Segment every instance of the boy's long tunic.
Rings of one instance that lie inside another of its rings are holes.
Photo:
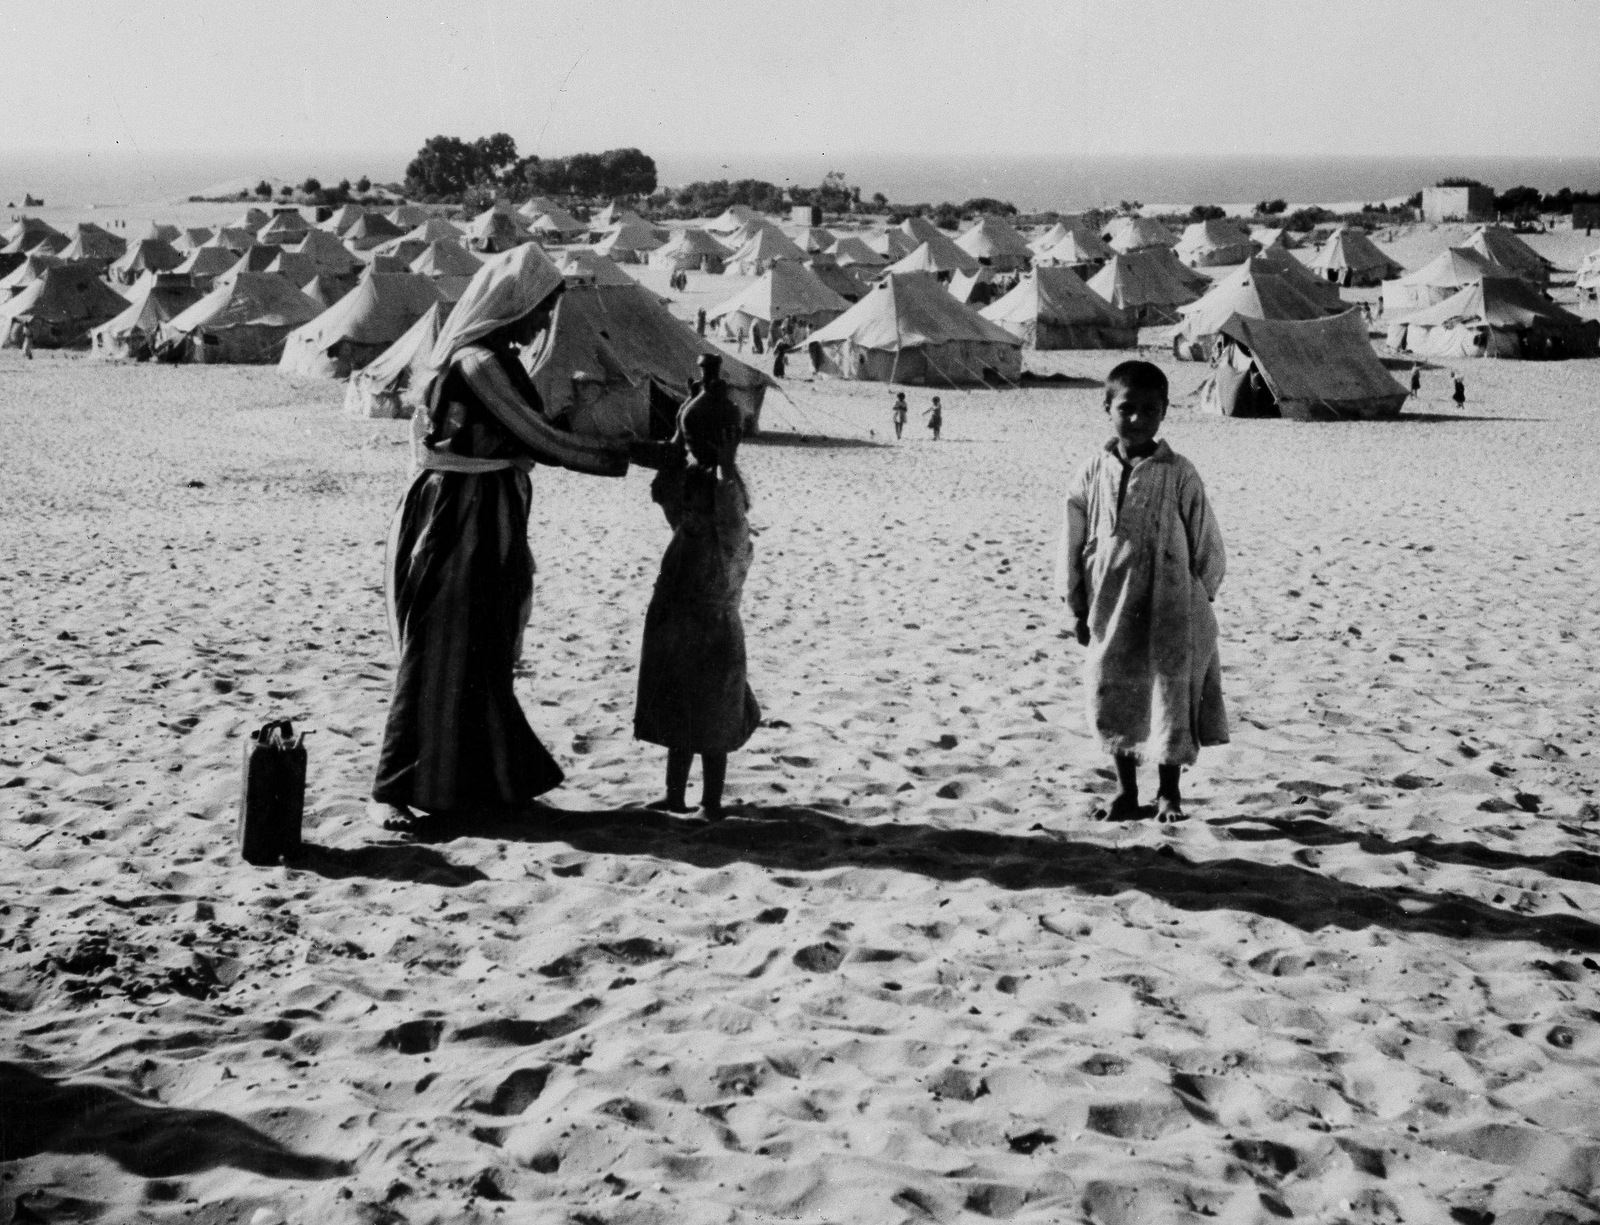
[[[1088,621],[1091,638],[1085,657],[1085,689],[1090,723],[1110,753],[1175,765],[1193,763],[1200,747],[1229,741],[1222,697],[1216,621],[1210,605],[1226,572],[1223,541],[1196,468],[1162,441],[1151,455],[1124,464],[1113,440],[1087,463],[1067,496],[1056,586],[1076,616]]]

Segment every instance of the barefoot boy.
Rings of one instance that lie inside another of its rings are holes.
[[[1085,689],[1090,722],[1115,761],[1120,788],[1104,818],[1124,821],[1139,816],[1137,772],[1139,762],[1153,760],[1158,768],[1158,820],[1184,820],[1179,779],[1181,767],[1195,762],[1199,747],[1228,742],[1221,688],[1216,623],[1210,606],[1226,570],[1223,541],[1196,468],[1156,437],[1167,411],[1168,384],[1160,368],[1143,361],[1127,361],[1113,369],[1107,379],[1105,405],[1115,436],[1087,462],[1067,496],[1056,587],[1074,615],[1077,641],[1085,647]]]

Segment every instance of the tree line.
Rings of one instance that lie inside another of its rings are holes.
[[[513,137],[503,132],[469,141],[453,136],[430,136],[406,168],[405,186],[408,193],[425,200],[461,200],[475,195],[524,199],[537,195],[596,197],[645,197],[657,189],[657,171],[653,159],[636,148],[618,148],[599,153],[579,153],[564,157],[520,156]]]

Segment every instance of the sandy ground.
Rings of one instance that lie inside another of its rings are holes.
[[[1173,829],[1091,822],[1109,765],[1082,727],[1079,659],[1050,592],[1060,498],[1071,472],[1106,435],[1098,382],[1120,354],[1049,354],[1033,364],[1074,378],[1048,390],[946,393],[946,438],[889,444],[887,389],[789,380],[765,412],[775,436],[744,451],[760,536],[744,609],[764,726],[729,771],[738,815],[718,828],[637,811],[661,786],[662,753],[630,740],[633,674],[644,610],[666,532],[642,473],[612,482],[539,472],[532,538],[542,568],[520,693],[536,728],[570,772],[549,819],[423,847],[385,836],[363,813],[392,670],[380,596],[382,536],[407,477],[404,424],[342,418],[340,385],[290,385],[269,368],[111,366],[73,355],[0,353],[0,420],[12,449],[0,528],[0,1052],[0,1222],[88,1220],[358,1222],[1183,1221],[1569,1222],[1595,1219],[1600,1193],[1600,966],[1594,482],[1600,363],[1466,365],[1469,406],[1455,413],[1442,372],[1397,422],[1332,426],[1210,419],[1194,411],[1201,368],[1177,365],[1167,436],[1203,472],[1230,546],[1219,610],[1234,738],[1187,775],[1193,820]],[[231,846],[244,734],[278,715],[312,727],[306,858],[290,867],[243,867]],[[743,282],[696,275],[675,311],[720,301]]]

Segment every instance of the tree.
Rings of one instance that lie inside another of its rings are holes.
[[[355,188],[357,192],[364,194],[370,191],[372,185],[370,180],[367,176],[363,175],[356,181]]]
[[[1497,211],[1514,216],[1538,215],[1544,200],[1537,189],[1525,186],[1517,186],[1494,196],[1494,206]]]
[[[871,202],[876,210],[881,212],[887,209],[889,204],[889,200],[885,194],[881,192],[875,192],[871,197]]]
[[[1226,217],[1226,210],[1219,206],[1204,204],[1197,204],[1190,209],[1189,219],[1194,222],[1202,222],[1212,220],[1219,220]]]
[[[488,137],[481,137],[473,142],[472,148],[477,157],[477,177],[498,176],[515,165],[519,159],[514,139],[507,133],[496,133]]]
[[[962,217],[962,209],[954,203],[946,201],[941,203],[933,210],[932,219],[935,225],[942,229],[949,230],[958,230]]]
[[[1285,220],[1285,228],[1296,233],[1303,233],[1311,231],[1316,225],[1332,216],[1327,210],[1312,206],[1297,210],[1289,215]]]
[[[968,198],[961,207],[964,214],[971,215],[979,215],[1016,216],[1019,210],[1013,203],[989,197]]]
[[[1466,187],[1482,187],[1487,186],[1474,178],[1458,176],[1448,176],[1437,181],[1435,186],[1439,188]]]
[[[483,166],[482,155],[478,149],[457,137],[440,135],[428,138],[416,156],[407,166],[405,180],[407,189],[414,194],[434,197],[459,196],[476,181]]]
[[[1260,201],[1255,208],[1256,214],[1264,216],[1275,216],[1287,212],[1287,204],[1285,200],[1279,198],[1269,201]]]
[[[269,200],[273,194],[273,188],[264,178],[254,188],[256,196],[264,200]]]
[[[285,183],[280,187],[279,192],[280,196],[286,199],[290,198],[294,192],[292,185]]]
[[[322,190],[322,186],[319,180],[314,177],[307,177],[300,186],[300,191],[304,194],[309,196],[319,194]]]
[[[1135,200],[1122,200],[1119,204],[1119,213],[1130,216],[1138,214],[1142,208],[1142,203]]]
[[[657,167],[652,158],[635,147],[608,150],[599,156],[605,181],[604,194],[615,196],[648,196],[657,189]]]

